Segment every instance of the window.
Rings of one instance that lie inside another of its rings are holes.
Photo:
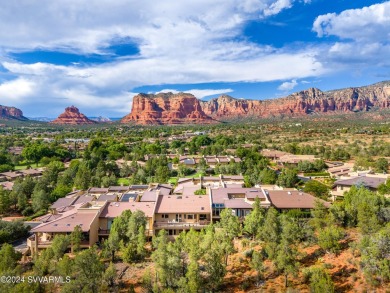
[[[167,214],[162,214],[162,218],[164,219],[168,219],[169,217],[169,215]]]
[[[188,214],[187,217],[187,219],[192,220],[194,219],[194,215],[192,214]]]
[[[207,215],[205,214],[200,214],[199,216],[199,220],[206,220],[207,219]]]

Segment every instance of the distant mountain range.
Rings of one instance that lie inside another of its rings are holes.
[[[207,101],[203,101],[188,93],[161,93],[156,95],[150,94],[139,94],[133,98],[133,103],[131,113],[122,118],[121,123],[151,124],[201,124],[216,123],[229,120],[250,118],[293,117],[316,115],[340,114],[358,112],[369,112],[381,109],[390,109],[390,80],[367,86],[334,90],[324,92],[316,88],[312,88],[292,94],[286,97],[267,100],[259,100],[237,99],[226,95]],[[67,108],[57,119],[42,117],[28,118],[34,120],[59,124],[70,124],[74,125],[85,124],[93,124],[100,122],[116,121],[118,118],[93,117],[89,118],[80,112],[77,108],[72,106]],[[0,119],[28,120],[20,109],[0,105]]]

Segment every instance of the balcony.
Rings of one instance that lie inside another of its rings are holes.
[[[201,229],[204,227],[205,227],[210,224],[210,221],[189,222],[178,222],[174,221],[176,222],[155,222],[154,224],[154,228],[157,229],[173,229],[177,228],[182,229],[190,229],[192,228],[197,229]]]
[[[47,248],[51,246],[53,242],[52,240],[48,240],[44,241],[40,239],[39,238],[38,244],[38,248]],[[33,235],[27,238],[27,246],[31,248],[31,247],[35,247],[35,235]],[[80,247],[84,248],[89,247],[89,241],[85,240],[84,240],[80,242]]]
[[[101,236],[108,236],[110,232],[110,231],[108,228],[107,230],[99,229],[98,231],[98,235]]]

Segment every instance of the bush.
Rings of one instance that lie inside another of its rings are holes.
[[[249,250],[244,251],[243,254],[245,257],[252,257],[253,251],[253,249],[249,249]]]
[[[25,237],[28,235],[29,228],[24,225],[22,221],[15,221],[11,222],[3,221],[0,220],[0,244],[13,242],[14,241],[20,238]]]

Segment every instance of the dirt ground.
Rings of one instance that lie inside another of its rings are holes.
[[[315,265],[324,266],[330,275],[335,285],[336,292],[371,292],[380,293],[388,292],[389,288],[379,287],[373,288],[368,285],[359,266],[359,257],[353,256],[353,251],[348,245],[354,241],[358,240],[358,234],[356,230],[352,229],[347,231],[348,235],[342,243],[342,251],[337,255],[324,253],[319,246],[315,245],[310,247],[300,248],[300,273],[296,276],[289,276],[288,280],[289,288],[289,292],[298,292],[303,293],[310,292],[309,284],[305,284],[302,269]],[[250,258],[245,256],[245,252],[250,247],[242,247],[241,240],[235,242],[236,252],[229,257],[226,275],[220,292],[232,293],[257,292],[286,292],[284,276],[278,274],[270,261],[265,261],[266,272],[265,277],[266,281],[257,283],[257,273],[250,267]],[[122,291],[126,293],[131,283],[134,287],[136,293],[144,292],[142,285],[142,278],[144,273],[148,268],[154,276],[154,267],[152,262],[148,261],[141,264],[134,265],[120,264],[116,264],[118,272],[127,266],[120,280],[128,287]],[[253,246],[253,250],[259,250],[261,246]]]

